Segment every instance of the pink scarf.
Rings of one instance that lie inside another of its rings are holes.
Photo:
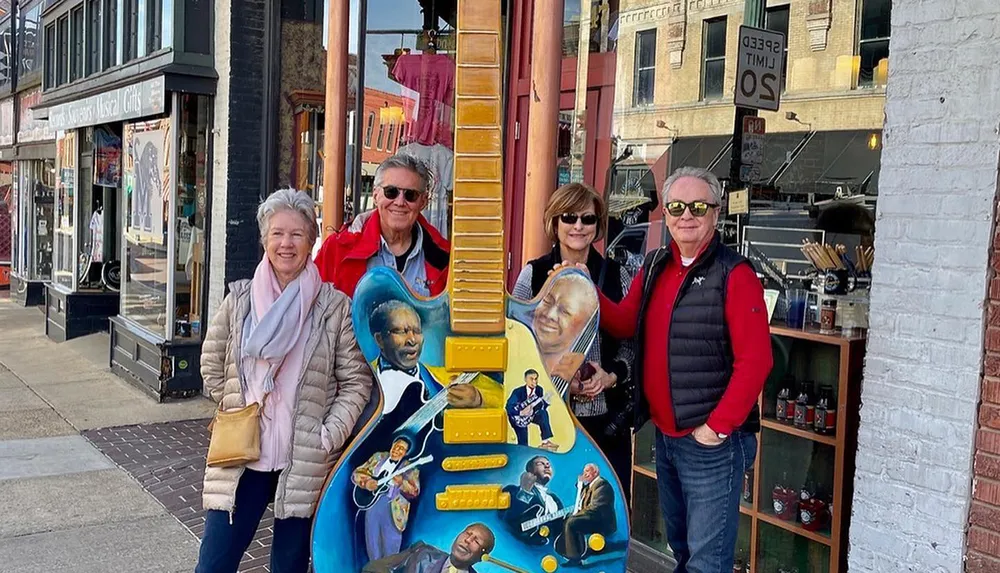
[[[243,331],[241,366],[242,382],[246,391],[252,384],[261,396],[274,390],[275,378],[285,359],[308,330],[313,305],[322,283],[317,266],[310,259],[301,273],[282,291],[266,254],[257,267],[251,285],[251,311],[247,316]],[[281,378],[294,373],[294,380],[298,379],[303,364],[293,364]]]

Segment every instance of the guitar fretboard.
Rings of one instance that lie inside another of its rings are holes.
[[[451,267],[450,272],[450,323],[452,331],[462,334],[503,334],[505,322],[505,257],[503,226],[501,55],[501,16],[498,2],[472,2],[467,0],[458,3],[458,25],[456,57],[456,114]]]

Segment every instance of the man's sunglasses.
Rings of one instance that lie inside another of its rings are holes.
[[[422,194],[422,191],[411,189],[387,185],[382,187],[382,191],[387,200],[391,201],[396,199],[402,191],[405,201],[411,203],[416,203]]]
[[[695,201],[688,203],[681,201],[671,201],[666,204],[666,210],[669,215],[676,217],[682,216],[687,208],[694,217],[702,217],[706,215],[710,209],[719,207],[719,205],[714,203],[710,203],[703,201]]]
[[[579,219],[584,226],[589,226],[596,225],[598,221],[598,218],[596,214],[588,214],[580,215],[572,213],[565,213],[559,216],[560,220],[565,224],[570,225],[575,225]]]

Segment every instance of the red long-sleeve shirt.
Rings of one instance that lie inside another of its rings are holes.
[[[742,264],[732,270],[727,279],[724,311],[734,358],[733,371],[726,391],[706,423],[717,433],[730,434],[743,423],[759,396],[773,363],[767,314],[762,285],[750,265]],[[682,266],[679,250],[673,245],[673,256],[657,278],[645,314],[644,336],[643,385],[653,422],[663,433],[673,437],[683,437],[694,429],[677,429],[671,397],[668,359],[666,351],[672,312],[680,289],[690,268]],[[645,272],[643,268],[634,279],[627,296],[617,305],[599,293],[601,326],[614,337],[627,338],[635,334],[639,316]]]

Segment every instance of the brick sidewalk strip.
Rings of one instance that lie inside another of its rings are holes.
[[[210,435],[207,429],[208,419],[126,426],[84,431],[82,435],[103,453],[135,479],[177,519],[201,540],[204,529],[204,512],[201,499],[206,456]],[[269,573],[269,557],[271,540],[273,535],[273,512],[270,506],[265,513],[254,539],[241,561],[240,573]]]

